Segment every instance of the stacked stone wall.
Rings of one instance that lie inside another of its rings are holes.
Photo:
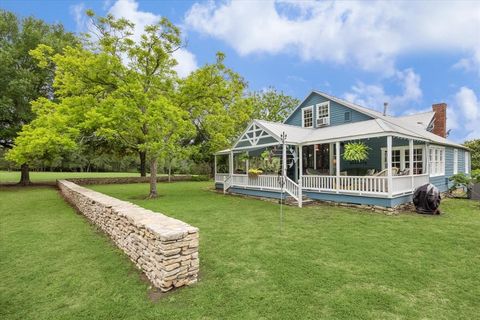
[[[67,180],[75,183],[81,185],[111,184],[119,184],[142,183],[150,183],[150,177],[99,177],[97,178],[68,178]],[[172,182],[179,181],[190,181],[195,180],[194,176],[188,175],[183,175],[179,176],[170,176]],[[168,181],[168,176],[157,176],[157,182],[164,182]]]
[[[168,291],[174,288],[196,283],[199,269],[199,259],[198,255],[199,239],[198,228],[189,225],[179,220],[143,208],[128,202],[117,199],[80,186],[70,181],[60,179],[57,184],[65,199],[74,206],[93,223],[107,233],[117,246],[125,252],[138,268],[142,270],[154,286],[164,291]]]

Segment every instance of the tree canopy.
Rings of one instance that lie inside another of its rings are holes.
[[[474,139],[472,140],[466,141],[465,140],[464,145],[470,149],[471,159],[471,170],[480,169],[480,139]]]
[[[35,118],[31,106],[32,101],[42,97],[54,100],[55,94],[52,86],[53,80],[53,70],[49,68],[41,68],[34,59],[29,52],[41,44],[47,44],[53,52],[61,52],[66,45],[75,45],[78,41],[74,34],[65,31],[62,25],[58,24],[51,25],[32,17],[19,19],[11,12],[0,10],[0,109],[0,148],[9,149],[13,147],[13,143],[23,125],[27,124]],[[26,170],[27,174],[29,168],[23,163]],[[27,179],[22,183],[28,183]],[[28,179],[28,174],[24,178]]]

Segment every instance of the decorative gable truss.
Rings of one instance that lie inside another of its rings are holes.
[[[257,146],[261,146],[274,144],[278,144],[278,139],[256,123],[254,121],[240,137],[235,144],[234,148],[245,148]]]

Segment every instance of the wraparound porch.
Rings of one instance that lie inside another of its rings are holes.
[[[428,145],[424,140],[402,135],[368,135],[360,137],[302,142],[289,141],[283,131],[281,140],[273,134],[268,134],[261,128],[257,127],[245,132],[251,134],[246,138],[238,140],[243,144],[238,147],[238,143],[233,149],[220,152],[215,155],[215,185],[225,192],[246,193],[260,196],[280,198],[282,192],[294,198],[301,207],[303,197],[336,201],[389,206],[411,201],[411,196],[416,188],[429,182],[428,163],[426,157]],[[372,146],[371,159],[360,163],[349,163],[342,158],[344,144],[352,141],[362,141]],[[278,164],[276,170],[269,167],[269,171],[258,174],[249,174],[249,169],[258,167],[258,163],[253,165],[258,154],[267,154],[269,163],[273,162],[270,157],[276,157]],[[262,139],[268,143],[257,143]],[[219,159],[223,156],[223,162]]]

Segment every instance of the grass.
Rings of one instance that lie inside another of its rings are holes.
[[[434,217],[409,214],[390,216],[360,212],[352,209],[324,206],[301,208],[286,207],[282,234],[279,223],[279,206],[273,203],[218,194],[210,191],[211,182],[159,184],[161,196],[158,200],[141,200],[148,190],[147,184],[92,186],[97,190],[180,219],[200,228],[200,281],[196,285],[175,291],[154,302],[149,300],[147,285],[124,255],[59,198],[55,190],[48,188],[6,188],[0,193],[1,233],[0,288],[0,319],[110,318],[115,319],[321,319],[475,319],[480,309],[480,274],[477,269],[480,264],[480,207],[478,202],[446,198],[442,204],[443,215]]]
[[[58,179],[79,178],[104,177],[135,177],[139,176],[139,173],[133,172],[34,172],[30,172],[30,177],[31,181],[35,183],[44,182],[52,182]],[[0,184],[5,183],[14,183],[20,181],[20,171],[0,171]]]

